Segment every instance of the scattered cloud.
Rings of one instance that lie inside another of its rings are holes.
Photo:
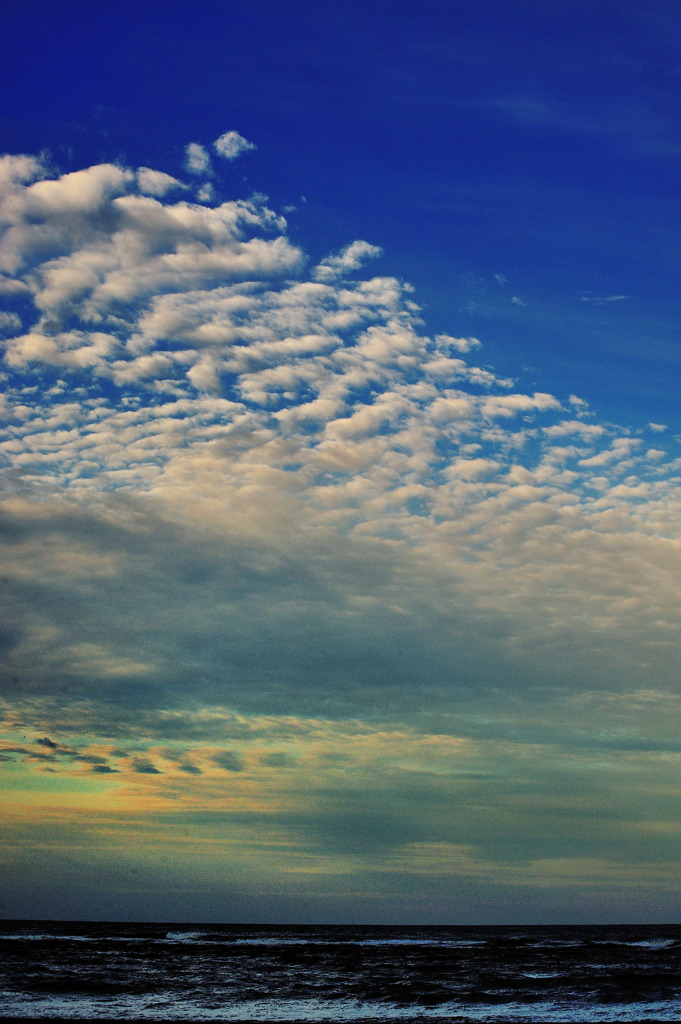
[[[12,334],[16,334],[21,329],[21,320],[18,314],[14,313],[0,312],[0,332]]]
[[[211,182],[203,182],[196,191],[196,198],[202,203],[212,203],[217,201],[217,195],[214,187]]]
[[[246,152],[257,149],[255,145],[247,140],[236,131],[230,130],[219,137],[213,144],[215,151],[221,156],[229,161],[233,161]]]
[[[47,737],[36,739],[36,743],[43,746],[47,747],[52,750],[57,749],[59,745]]]
[[[366,260],[378,258],[382,254],[382,250],[378,247],[362,240],[357,240],[345,247],[340,253],[328,256],[315,268],[314,275],[318,281],[332,281],[347,272],[358,270]]]
[[[212,761],[219,767],[229,772],[239,773],[245,771],[245,765],[243,760],[240,755],[230,750],[223,750],[213,756]]]
[[[199,143],[189,143],[185,148],[185,168],[189,173],[197,175],[210,175],[212,172],[212,168],[209,151]]]
[[[132,770],[136,773],[140,774],[157,775],[162,774],[160,770],[153,765],[147,758],[134,758],[131,763]]]

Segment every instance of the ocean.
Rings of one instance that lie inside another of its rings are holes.
[[[421,927],[208,925],[0,921],[0,1016],[4,1019],[60,1020],[294,1022],[345,1022],[349,1024],[505,1022],[678,1021],[681,1017],[680,926]]]

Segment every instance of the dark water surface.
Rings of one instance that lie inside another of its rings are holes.
[[[681,1017],[681,926],[495,927],[242,926],[0,921],[0,1017],[27,1019],[276,1022],[352,1022],[356,1024],[446,1022],[678,1021]]]

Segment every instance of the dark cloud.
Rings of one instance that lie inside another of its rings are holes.
[[[325,548],[309,543],[288,552],[285,580],[279,571],[255,572],[252,561],[281,558],[276,548],[263,544],[258,551],[236,548],[237,537],[214,543],[188,529],[182,534],[147,512],[148,502],[135,509],[135,520],[145,539],[145,555],[134,543],[131,555],[125,548],[137,527],[122,527],[118,534],[107,524],[100,542],[82,553],[116,568],[98,583],[99,600],[89,600],[90,579],[63,579],[65,602],[54,602],[51,582],[41,580],[44,549],[36,528],[32,594],[21,594],[15,606],[30,623],[38,612],[60,630],[68,650],[87,648],[89,659],[101,662],[96,688],[85,665],[47,649],[26,648],[24,692],[57,696],[63,719],[70,705],[78,709],[77,729],[91,714],[100,735],[125,736],[139,731],[145,718],[161,736],[189,739],[198,728],[205,737],[213,727],[210,719],[190,722],[182,706],[216,705],[248,713],[315,714],[336,717],[368,713],[379,706],[384,716],[412,717],[432,706],[448,712],[474,694],[528,691],[547,684],[578,688],[626,688],[642,635],[638,626],[621,638],[585,633],[581,639],[569,618],[554,628],[546,644],[522,645],[510,639],[525,626],[526,605],[506,610],[473,607],[465,583],[443,566],[435,566],[415,553],[366,542],[337,542],[331,562]],[[189,561],[195,548],[210,548],[214,577],[197,591],[193,584],[179,581],[173,570],[180,549]],[[648,649],[659,681],[674,676],[668,646],[659,644]],[[60,538],[58,524],[45,512],[52,544],[71,549],[74,562],[80,549],[75,536]],[[236,718],[230,726],[221,721],[214,736],[227,726],[235,739],[250,729]],[[168,570],[165,566],[169,546],[176,549]],[[174,709],[158,716],[153,707]],[[544,614],[540,609],[534,621],[538,628]]]
[[[261,755],[260,763],[267,766],[277,768],[283,768],[294,765],[297,761],[296,757],[284,751],[274,751]]]
[[[162,774],[162,772],[153,765],[148,759],[142,758],[134,758],[131,763],[131,767],[134,772],[141,774],[149,774],[153,775]]]
[[[215,764],[226,771],[238,773],[245,770],[245,764],[241,756],[233,751],[229,750],[224,750],[214,755],[212,759]]]

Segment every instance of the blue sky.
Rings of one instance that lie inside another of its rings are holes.
[[[537,922],[667,920],[674,887],[674,790],[678,516],[678,13],[672,3],[338,3],[28,3],[11,12],[0,70],[3,91],[0,238],[4,650],[2,772],[8,798],[2,854],[6,916],[327,921]]]
[[[551,4],[457,3],[331,5],[203,2],[197,5],[27,4],[9,35],[2,73],[11,103],[5,105],[2,136],[24,153],[51,146],[66,167],[65,146],[73,149],[73,166],[121,156],[136,163],[178,168],[185,138],[213,139],[230,123],[259,145],[245,167],[237,167],[231,186],[261,190],[278,206],[307,202],[291,220],[291,232],[317,258],[347,238],[364,237],[385,249],[386,270],[413,283],[435,329],[449,330],[453,314],[475,334],[485,330],[491,360],[506,373],[529,365],[551,383],[567,380],[573,388],[588,386],[608,417],[622,409],[644,421],[662,407],[673,416],[673,333],[678,315],[676,210],[678,141],[678,13],[674,4],[568,3]]]

